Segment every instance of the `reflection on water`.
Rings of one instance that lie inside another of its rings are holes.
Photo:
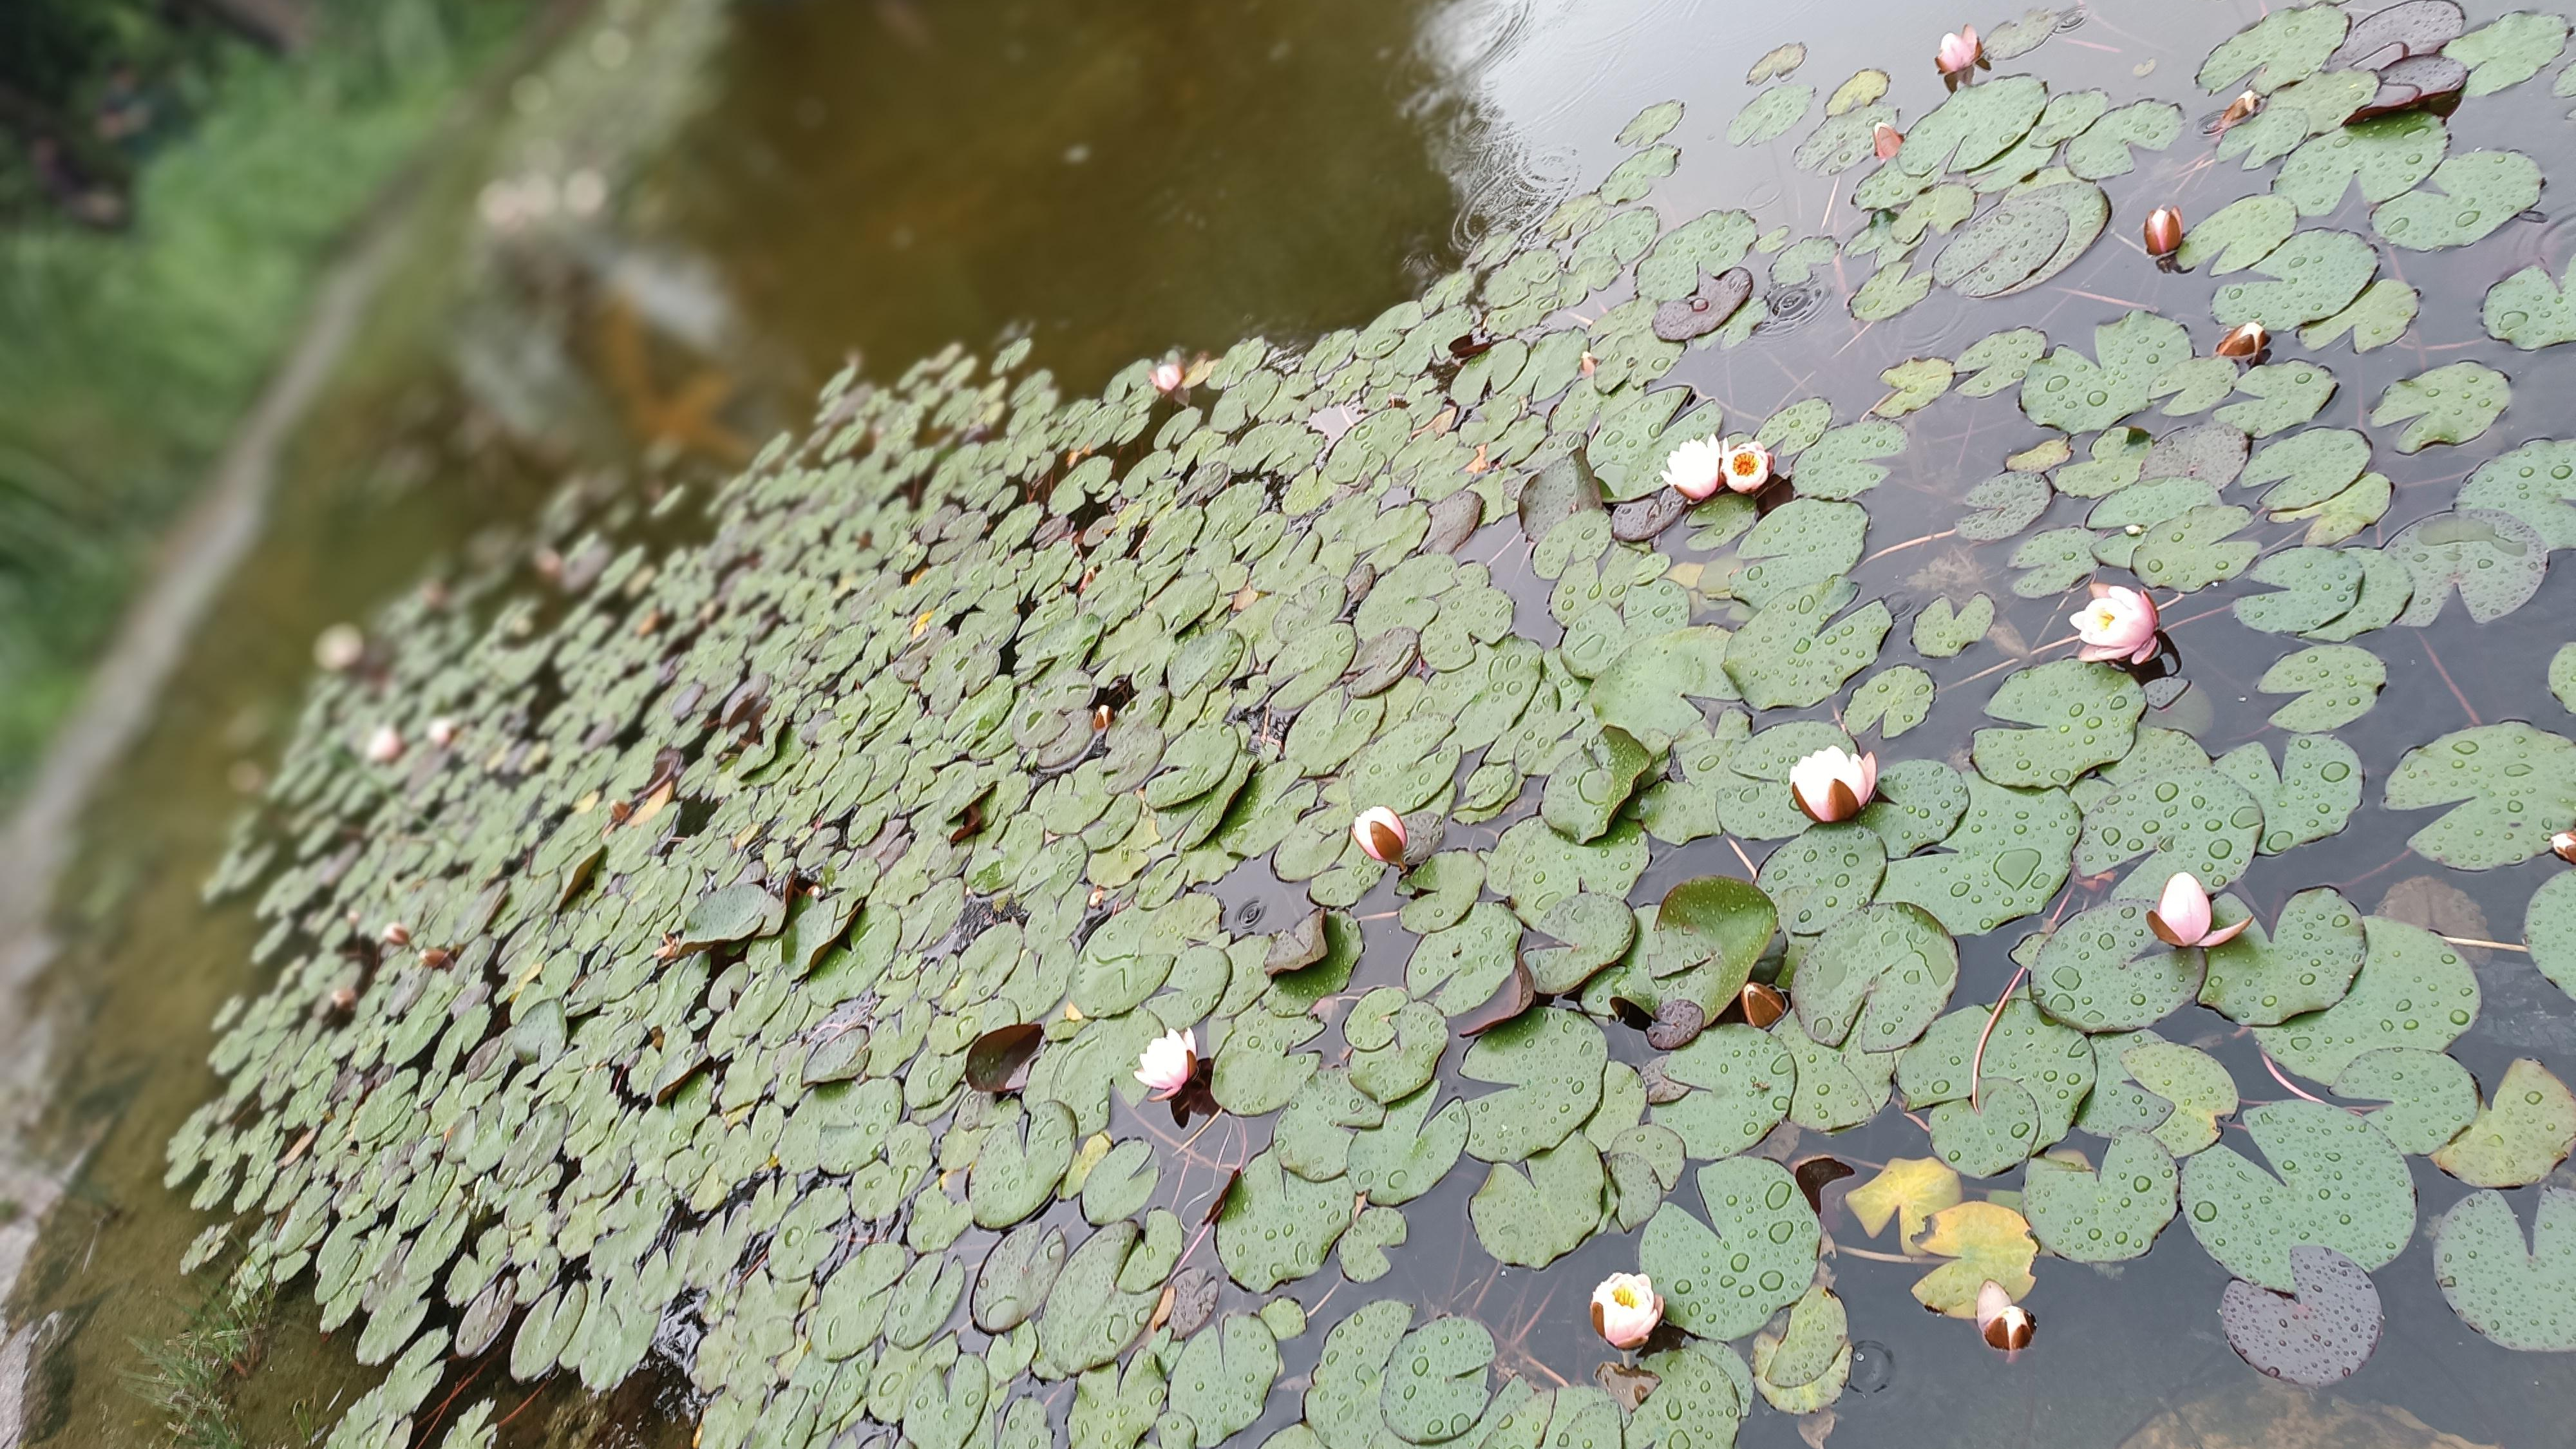
[[[47,1145],[58,1159],[95,1153],[56,1215],[21,1307],[61,1312],[54,1443],[151,1442],[138,1405],[121,1392],[129,1336],[160,1336],[177,1324],[170,1268],[201,1225],[160,1180],[161,1142],[212,1082],[200,1062],[219,1000],[257,986],[246,910],[198,911],[235,799],[223,781],[270,754],[288,726],[308,642],[496,519],[525,520],[556,468],[591,463],[660,482],[707,476],[801,415],[815,383],[854,348],[892,372],[948,342],[1031,335],[1038,362],[1085,389],[1135,356],[1359,323],[1453,264],[1480,227],[1522,227],[1616,155],[1607,138],[1640,103],[1671,94],[1697,101],[1677,136],[1691,161],[1657,197],[1667,218],[1753,205],[1767,225],[1846,231],[1840,188],[1724,146],[1742,69],[1775,42],[1811,45],[1806,79],[1920,54],[1947,23],[1919,5],[1848,10],[1698,0],[1231,0],[1175,7],[750,0],[680,52],[707,87],[666,154],[616,152],[571,94],[517,106],[565,130],[504,152],[466,187],[476,266],[453,317],[406,340],[312,428],[280,522],[209,628],[134,766],[93,817],[94,847],[69,885],[72,926],[54,1002],[74,1021],[102,1026],[75,1064]],[[2551,1362],[2501,1354],[2461,1327],[2434,1290],[2421,1245],[2384,1275],[2386,1345],[2338,1398],[2253,1381],[2216,1332],[2224,1272],[2170,1231],[2148,1259],[2114,1273],[2054,1263],[2036,1348],[2006,1363],[1967,1334],[1934,1330],[1905,1290],[1910,1275],[1828,1258],[1857,1332],[1884,1341],[1882,1389],[1839,1405],[1835,1442],[1845,1445],[2358,1445],[2362,1449],[2543,1443],[2576,1407],[2568,1377]],[[1881,367],[2017,323],[2091,322],[2106,302],[2206,313],[2208,279],[2135,267],[2126,221],[2062,285],[1980,310],[1937,299],[1878,329],[1852,323],[1839,302],[1856,278],[1822,277],[1815,315],[1777,347],[1692,353],[1673,376],[1759,416],[1784,383],[1862,392]],[[1463,1233],[1417,1233],[1381,1290],[1475,1313],[1504,1338],[1502,1364],[1578,1380],[1604,1356],[1562,1298],[1634,1258],[1634,1239],[1598,1237],[1542,1276],[1495,1268]],[[2033,441],[2009,396],[1944,407],[1872,502],[1885,541],[1918,540],[1867,566],[1898,598],[1998,593],[1976,555],[1940,538],[1975,461]],[[2057,84],[2169,92],[2253,4],[2108,6],[2045,55]],[[292,1295],[245,1414],[267,1440],[300,1442],[371,1378]],[[2548,702],[2524,663],[2564,635],[2544,607],[2474,632],[2458,616],[2388,647],[2442,650],[2470,718],[2538,717]],[[2510,920],[2529,884],[2517,875],[2434,900],[2369,810],[2299,867],[2386,909]],[[676,1381],[647,1375],[605,1402],[560,1381],[534,1398],[506,1441],[687,1442]],[[2270,656],[2224,616],[2192,624],[2192,687],[2150,722],[2190,729],[2214,750],[2254,736],[2253,676]],[[2521,1049],[2567,1058],[2565,1003],[2500,984],[2462,1056],[2478,1073]],[[2188,146],[2145,158],[2123,195],[2168,193],[2202,216],[2256,184]],[[2413,276],[2433,346],[2473,325],[2492,275]],[[2538,86],[2462,118],[2462,147],[2559,125]],[[2341,410],[2425,364],[2416,348],[2344,361]],[[1859,1163],[1920,1152],[1920,1135],[1894,1116],[1830,1142]],[[2412,701],[2345,731],[2382,760],[2427,732]],[[1960,1001],[1993,998],[2007,940],[1972,942],[1962,964]],[[1471,1181],[1455,1177],[1414,1208],[1419,1220],[1460,1223]],[[2402,464],[2400,494],[2449,488],[2464,460]],[[2531,397],[2563,396],[2567,359],[2529,358],[2518,376]],[[2563,237],[2537,225],[2488,249],[2564,261]],[[1973,706],[1945,701],[1923,738],[1962,740]],[[1758,1415],[1743,1443],[1799,1443],[1785,1416]],[[2249,878],[2266,910],[2305,883],[2281,871]],[[601,168],[602,204],[561,206],[584,167]],[[562,181],[541,225],[527,213],[528,177]],[[2249,1041],[2197,1042],[2260,1081]],[[2055,621],[2046,605],[2007,605],[2024,638]],[[1899,80],[1909,108],[1930,104],[1928,64]],[[1292,1377],[1312,1363],[1321,1328],[1287,1346]],[[1362,980],[1385,979],[1397,942],[1375,941]],[[1498,582],[1528,584],[1526,556],[1497,561]],[[1829,1192],[1826,1230],[1863,1242]],[[1675,851],[1656,867],[1679,875],[1710,867]],[[1250,1437],[1295,1418],[1288,1394]]]

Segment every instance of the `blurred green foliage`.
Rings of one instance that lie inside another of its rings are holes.
[[[258,13],[301,16],[305,27],[290,36],[262,35],[254,25],[192,23],[192,11],[234,12],[235,1],[35,0],[0,7],[0,52],[29,58],[0,63],[0,126],[17,134],[0,169],[0,801],[15,796],[147,566],[153,546],[190,498],[285,347],[332,249],[401,164],[428,140],[444,103],[532,7],[528,0],[312,0]],[[105,230],[61,215],[27,171],[28,144],[49,125],[39,113],[86,118],[107,78],[131,64],[165,113],[127,179],[73,151],[86,178],[123,191],[123,223]],[[27,66],[46,66],[40,82],[22,83]]]

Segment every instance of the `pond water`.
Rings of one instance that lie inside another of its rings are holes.
[[[1487,266],[1639,148],[1612,139],[1643,106],[1684,101],[1678,170],[1638,184],[1666,226],[1740,207],[1761,230],[1850,239],[1866,222],[1853,197],[1870,164],[1819,175],[1796,154],[1843,78],[1872,65],[1891,71],[1893,103],[1910,131],[1942,97],[1927,60],[1951,18],[1910,5],[1250,3],[1079,17],[1060,6],[753,3],[610,7],[541,76],[512,88],[509,113],[451,163],[444,207],[425,206],[412,298],[391,300],[349,385],[309,424],[266,537],[211,618],[143,744],[94,809],[61,898],[62,949],[43,986],[64,1076],[36,1148],[56,1164],[78,1164],[46,1225],[10,1318],[59,1315],[40,1340],[31,1443],[159,1443],[158,1426],[121,1376],[142,1369],[134,1340],[161,1341],[216,1272],[183,1279],[177,1262],[213,1219],[162,1183],[165,1143],[227,1080],[204,1065],[226,999],[362,986],[356,1017],[392,1014],[397,972],[301,946],[254,966],[267,922],[253,913],[263,884],[208,909],[198,889],[222,860],[244,790],[281,773],[315,791],[364,774],[315,745],[377,704],[377,685],[330,681],[299,730],[312,639],[403,596],[433,560],[487,618],[496,605],[466,582],[486,575],[541,593],[607,559],[584,531],[682,546],[723,529],[696,517],[711,488],[780,428],[802,433],[810,398],[854,351],[878,384],[955,340],[987,354],[1026,341],[1067,396],[1137,394],[1132,358],[1220,356],[1254,334],[1286,348],[1361,326],[1473,257]],[[1915,358],[1960,359],[1973,342],[2016,327],[2109,362],[2092,329],[2137,308],[2179,321],[2206,355],[2231,288],[2251,277],[2157,270],[2133,241],[2148,207],[2171,202],[2195,222],[2264,192],[2275,170],[2217,159],[2205,130],[2232,92],[2193,83],[2211,48],[2261,15],[2255,5],[2094,4],[2056,17],[1980,85],[2041,76],[2053,95],[2100,88],[2115,108],[2136,100],[2179,101],[2180,129],[2136,151],[2132,170],[2090,164],[2111,204],[2100,240],[2041,286],[1971,301],[1947,282],[1886,320],[1863,322],[1848,310],[1877,263],[1855,247],[1825,248],[1804,277],[1754,251],[1746,260],[1769,320],[1724,345],[1683,350],[1656,383],[1716,402],[1731,433],[1809,398],[1845,427],[1878,408],[1897,419],[1884,447],[1854,446],[1835,473],[1819,453],[1792,461],[1808,519],[1865,490],[1866,550],[1819,520],[1773,553],[1835,559],[1859,598],[1885,602],[1888,646],[1939,687],[1907,731],[1859,731],[1885,764],[1930,761],[2003,773],[1970,751],[1998,685],[2018,667],[2066,657],[2066,618],[2092,566],[2016,593],[2016,578],[2047,577],[2046,550],[2016,558],[2033,526],[2071,528],[2087,518],[2089,484],[2047,459],[2003,461],[2060,433],[2073,435],[2073,458],[2103,423],[2061,415],[2056,432],[2001,377],[1908,414],[1881,373]],[[2142,1258],[2094,1266],[2045,1255],[2031,1271],[2032,1346],[2008,1357],[1985,1347],[1974,1327],[1925,1312],[1913,1285],[1940,1261],[1866,1230],[1846,1200],[1891,1161],[1929,1156],[1923,1112],[1888,1107],[1845,1131],[1757,1123],[1755,1156],[1803,1163],[1820,1154],[1857,1174],[1821,1190],[1821,1277],[1848,1315],[1849,1382],[1829,1410],[1799,1415],[1750,1404],[1736,1442],[1763,1445],[2552,1445],[2576,1407],[2561,1354],[2516,1353],[2489,1342],[2460,1317],[2436,1282],[2434,1225],[2468,1190],[2424,1154],[2405,1159],[2417,1205],[2388,1251],[2369,1264],[2387,1318],[2376,1352],[2354,1376],[2323,1391],[2257,1377],[2229,1344],[2216,1310],[2232,1275],[2178,1216]],[[2331,885],[2389,941],[2406,925],[2437,931],[2475,973],[2475,1022],[2436,1043],[2493,1093],[2510,1061],[2576,1069],[2576,1010],[2522,944],[2525,902],[2566,869],[2541,849],[2445,847],[2490,868],[2452,869],[2408,843],[2434,817],[2388,807],[2383,786],[2409,751],[2455,731],[2527,721],[2567,732],[2576,685],[2552,695],[2551,659],[2571,637],[2569,580],[2546,577],[2520,606],[2474,624],[2455,601],[2433,619],[2360,635],[2388,679],[2374,707],[2322,730],[2349,747],[2368,782],[2339,831],[2253,861],[2231,887],[2265,924],[2299,891]],[[1654,1266],[1653,1229],[1615,1220],[1539,1269],[1498,1265],[1471,1205],[1488,1175],[1473,1159],[1399,1205],[1406,1234],[1374,1281],[1346,1281],[1347,1242],[1317,1272],[1282,1272],[1274,1292],[1199,1227],[1271,1144],[1277,1106],[1175,1127],[1149,1106],[1112,1098],[1111,1139],[1146,1139],[1162,1163],[1161,1181],[1129,1211],[1169,1209],[1190,1239],[1184,1264],[1217,1273],[1217,1312],[1246,1315],[1275,1298],[1305,1310],[1303,1332],[1280,1335],[1277,1371],[1229,1442],[1256,1443],[1314,1416],[1329,1332],[1362,1303],[1405,1302],[1483,1324],[1494,1340],[1490,1386],[1586,1384],[1620,1358],[1592,1333],[1583,1302],[1610,1272]],[[2420,293],[2413,325],[2388,346],[2308,345],[2276,325],[2272,361],[2312,360],[2331,369],[2333,395],[2277,435],[2353,428],[2388,484],[2388,503],[2357,524],[2354,546],[2394,545],[2414,521],[2451,507],[2464,479],[2488,460],[2557,430],[2546,402],[2572,382],[2564,346],[2519,350],[2487,336],[2480,307],[2491,286],[2532,263],[2558,275],[2570,259],[2560,208],[2545,191],[2532,213],[2457,251],[2392,247],[2350,190],[2298,209],[2300,234],[2338,230],[2372,242],[2377,272]],[[2279,757],[2290,731],[2267,721],[2289,696],[2257,685],[2275,661],[2307,641],[2247,626],[2230,602],[2261,591],[2240,577],[2198,579],[2232,536],[2271,555],[2300,543],[2283,523],[2188,534],[2161,555],[2169,575],[2207,584],[2159,591],[2174,657],[2142,726],[2186,733],[2211,758],[2250,742]],[[639,1370],[604,1397],[568,1370],[531,1385],[509,1378],[512,1335],[445,1372],[420,1408],[421,1443],[469,1405],[486,1402],[505,1444],[681,1444],[695,1441],[709,1385],[688,1376],[710,1339],[685,1303],[655,1330]],[[250,1442],[317,1442],[382,1373],[356,1362],[365,1315],[321,1332],[311,1271],[282,1294],[259,1366],[229,1391]],[[1356,997],[1373,986],[1436,998],[1413,963],[1408,897],[1352,854],[1309,877],[1357,930],[1348,979],[1319,992],[1328,1026],[1307,1050],[1350,1049]],[[1499,493],[1456,555],[1488,567],[1513,633],[1572,651],[1562,555],[1529,536]],[[2475,360],[2510,377],[2514,403],[2481,433],[2401,452],[2398,414],[2371,417],[2390,387],[2433,368]],[[1959,952],[1948,1008],[1982,1016],[2018,979],[2012,952],[2025,933],[2112,899],[2131,867],[2112,859],[2006,925],[1955,934]],[[1743,876],[1802,821],[1721,833],[1657,830],[1621,893],[1651,921],[1668,889],[1710,875]],[[2511,149],[2563,163],[2567,101],[2539,78],[2468,99],[2447,119],[2448,154]],[[1654,543],[1691,591],[1677,623],[1751,628],[1718,581],[1753,554],[1725,503],[1673,527]],[[2187,1005],[2159,1029],[2231,1078],[2246,1108],[2312,1091],[2272,1072],[2255,1034],[2233,1019]],[[1207,877],[1226,935],[1280,932],[1310,908],[1257,852]],[[1735,144],[1745,74],[1775,43],[1804,42],[1791,82],[1817,94],[1777,139]],[[617,730],[558,783],[649,800],[655,741]],[[1994,627],[1954,656],[1902,654],[1923,607],[1985,593]],[[768,1169],[675,1213],[672,1243],[819,1179]],[[1495,332],[1591,327],[1635,289],[1622,273]],[[1495,852],[1511,827],[1538,818],[1543,777],[1514,809],[1448,824],[1443,849]],[[1856,720],[1857,699],[1834,689],[1763,711],[1755,725]],[[1477,1096],[1469,1041],[1443,1032],[1433,1097]],[[1664,1055],[1602,1007],[1597,1035],[1611,1063],[1644,1069]],[[390,882],[365,904],[411,900],[414,922],[452,921],[475,891],[406,896]],[[1244,748],[1293,751],[1287,710],[1241,715]],[[972,1276],[1009,1224],[961,1227],[944,1252]],[[2543,763],[2533,807],[2576,816],[2576,778]],[[436,699],[454,682],[390,661],[392,700]],[[2019,1210],[2023,1168],[1969,1179],[1968,1197]],[[1074,520],[1119,539],[1126,497],[1074,499]],[[2167,436],[2220,403],[2142,411],[2125,421]],[[1020,1382],[1066,1436],[1071,1384]],[[2410,1043],[2424,1012],[2411,998],[2365,1023]],[[472,817],[417,764],[406,788],[433,809]],[[1114,874],[1099,912],[1157,888],[1151,872]],[[1658,1187],[1663,1213],[1715,1211],[1686,1180]],[[959,1318],[960,1350],[1013,1362],[998,1336]],[[1399,404],[1317,411],[1329,438]],[[1284,467],[1268,495],[1284,511],[1320,498]],[[2187,508],[2252,504],[2259,489],[2233,479]],[[1080,1242],[1082,1205],[1061,1202],[1037,1218]],[[1195,380],[1190,399],[1203,409],[1249,366]],[[962,1203],[970,1191],[964,1153],[932,1190]],[[568,472],[589,478],[579,506],[544,506]],[[2222,1122],[2220,1145],[2259,1158],[2241,1116]],[[2024,516],[1972,543],[1971,509]],[[698,802],[681,817],[702,829],[742,787]],[[2527,1225],[2543,1190],[2526,1182],[2503,1194]],[[625,99],[645,76],[669,82],[656,108]],[[1102,669],[1102,699],[1126,709],[1135,690]],[[595,176],[606,202],[577,207],[571,177]],[[916,1441],[944,1433],[935,1406],[907,1425]],[[2080,1130],[2064,1143],[2099,1164],[2105,1142]],[[937,1240],[922,1208],[895,1237]],[[1639,349],[1589,342],[1614,371]],[[530,728],[506,709],[468,730]],[[1186,1418],[1156,1428],[1158,1443],[1198,1432]],[[629,959],[648,958],[661,929],[633,936]],[[589,605],[549,604],[539,631]],[[374,817],[349,799],[331,829]],[[1260,1094],[1220,1076],[1219,1101]],[[1414,479],[1405,496],[1431,500],[1443,485]],[[2138,767],[2149,782],[2198,762]]]

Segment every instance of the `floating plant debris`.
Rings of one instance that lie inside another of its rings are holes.
[[[2467,1324],[2507,1348],[2576,1349],[2576,1198],[2544,1183],[2576,1141],[2576,1098],[2535,1058],[2479,1082],[2450,1054],[2483,1000],[2466,948],[2303,877],[2300,850],[2382,810],[2440,867],[2533,873],[2523,944],[2548,981],[2576,984],[2576,888],[2551,853],[2576,825],[2576,744],[2555,715],[2386,734],[2385,691],[2437,699],[2448,677],[2380,636],[2463,612],[2478,627],[2532,605],[2576,531],[2576,442],[2538,437],[2504,363],[2576,338],[2564,277],[2507,268],[2438,367],[2393,362],[2426,318],[2389,251],[2486,246],[2541,194],[2534,161],[2468,144],[2477,104],[2555,63],[2567,26],[2417,3],[2355,21],[2331,6],[2278,8],[2210,53],[2194,104],[2239,97],[2215,137],[2187,130],[2182,106],[1997,72],[2076,17],[2041,12],[1939,45],[1947,92],[1862,70],[1818,102],[1793,45],[1758,60],[1726,145],[1775,148],[1858,207],[1842,233],[1802,237],[1733,207],[1673,218],[1646,199],[1681,167],[1678,100],[1639,114],[1607,179],[1361,328],[1131,365],[1094,397],[1067,397],[1020,341],[985,363],[952,348],[885,383],[835,377],[810,437],[781,437],[713,501],[704,541],[652,551],[555,519],[547,603],[473,574],[333,640],[303,727],[213,885],[256,896],[274,987],[226,1009],[213,1062],[226,1085],[170,1142],[170,1184],[216,1215],[192,1263],[239,1242],[242,1287],[306,1286],[386,1381],[347,1410],[333,1443],[396,1440],[461,1357],[507,1345],[509,1374],[612,1388],[659,1354],[688,1381],[706,1449],[897,1432],[916,1445],[1211,1446],[1289,1412],[1321,1443],[1727,1442],[1753,1412],[1816,1415],[1887,1370],[1818,1275],[1832,1217],[1888,1232],[1918,1301],[2018,1349],[2054,1268],[2139,1260],[2175,1221],[2229,1273],[2228,1336],[2266,1373],[2326,1383],[2369,1355],[2382,1272],[2432,1213],[2439,1285]],[[1502,1364],[1525,1325],[1378,1289],[1462,1201],[1476,1251],[1539,1273],[1600,1239],[1631,1245],[1593,1326],[1637,1360],[1546,1387]],[[1960,307],[2050,286],[2080,262],[2134,266],[2130,296],[2188,283],[2099,240],[2119,209],[2210,298],[2179,316],[2077,290],[1938,357],[1885,347],[1848,394],[1796,380],[1941,289]],[[1913,1130],[1915,1148],[1831,1199],[1841,1160],[1757,1154],[1780,1131]],[[2192,647],[2214,616],[2271,652],[2233,676]],[[2178,723],[2219,690],[2262,694],[2239,734]],[[2264,1068],[2248,1106],[2214,1036],[2243,1031]],[[1703,389],[1715,360],[1751,346],[1785,359]],[[1963,720],[1964,751],[1895,742],[1941,717]],[[2474,466],[2397,468],[2397,456],[2477,443]],[[1889,537],[1918,490],[1952,521]],[[2168,193],[2206,172],[2254,194],[2207,199]],[[1997,397],[2006,438],[1947,421]],[[2576,708],[2576,655],[2560,651],[2546,682]],[[1841,304],[1851,337],[1791,330]]]

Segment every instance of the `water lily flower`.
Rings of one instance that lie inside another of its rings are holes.
[[[2144,663],[2156,654],[2160,612],[2146,591],[2095,584],[2093,601],[2069,619],[2083,645],[2078,656],[2085,661]]]
[[[2252,117],[2261,107],[2261,98],[2252,88],[2240,93],[2225,109],[2220,117],[2219,130],[2223,130]]]
[[[2223,336],[2214,349],[2215,356],[2232,359],[2249,359],[2262,353],[2268,344],[2268,332],[2259,322],[2246,322],[2232,329]]]
[[[1847,820],[1858,814],[1873,796],[1878,769],[1874,754],[1864,753],[1855,756],[1837,747],[1828,747],[1805,756],[1792,767],[1789,780],[1797,806],[1814,821],[1828,824]]]
[[[1678,446],[1668,457],[1662,476],[1662,483],[1694,502],[1710,498],[1727,479],[1727,447],[1714,437],[1690,440]]]
[[[2552,835],[2550,843],[2553,852],[2562,859],[2571,863],[2576,863],[2576,830],[2558,832]]]
[[[355,667],[363,657],[365,645],[364,636],[355,625],[339,623],[326,628],[316,639],[313,652],[316,664],[327,672],[340,673]]]
[[[2032,1341],[2036,1321],[2028,1311],[2014,1302],[2001,1284],[1989,1279],[1980,1288],[1976,1305],[1976,1319],[1981,1335],[1990,1346],[2000,1351],[2011,1352],[2027,1346]]]
[[[406,923],[399,921],[391,921],[383,928],[380,938],[383,944],[398,947],[407,946],[413,937],[411,931]]]
[[[1597,1333],[1615,1348],[1627,1350],[1642,1344],[1660,1323],[1664,1305],[1647,1274],[1613,1273],[1596,1288],[1590,1303],[1591,1321]]]
[[[2157,905],[2148,912],[2148,924],[2158,939],[2173,947],[2214,947],[2234,938],[2250,924],[2251,917],[2228,926],[2213,929],[2212,905],[2208,893],[2196,876],[2189,872],[2177,872],[2168,879]]]
[[[1363,811],[1353,822],[1351,833],[1365,854],[1382,864],[1395,865],[1401,864],[1407,842],[1407,831],[1401,816],[1387,807],[1375,806]]]
[[[444,749],[452,745],[460,734],[460,727],[451,717],[441,716],[432,719],[425,728],[426,737],[435,748]]]
[[[1905,138],[1897,128],[1884,121],[1875,124],[1872,132],[1874,153],[1879,160],[1892,159],[1899,151]]]
[[[1149,1100],[1162,1101],[1176,1096],[1193,1078],[1198,1062],[1193,1028],[1157,1036],[1141,1053],[1135,1078],[1150,1089]]]
[[[400,759],[405,750],[405,743],[399,731],[390,725],[379,725],[369,734],[364,747],[364,756],[369,763],[390,764]]]
[[[1741,494],[1751,494],[1760,490],[1770,481],[1774,459],[1769,450],[1756,441],[1749,439],[1739,439],[1728,444],[1724,450],[1722,468],[1724,482],[1731,491]]]
[[[1974,27],[1964,27],[1960,32],[1945,34],[1936,53],[1936,66],[1945,77],[1957,77],[1982,62],[1982,47]]]
[[[2144,241],[2150,256],[2160,261],[2169,259],[2177,252],[2184,239],[2184,221],[2179,209],[2162,205],[2149,214],[2144,225]]]
[[[1184,378],[1183,370],[1177,362],[1167,360],[1154,366],[1150,375],[1151,384],[1159,391],[1168,394],[1175,392],[1182,386]]]

